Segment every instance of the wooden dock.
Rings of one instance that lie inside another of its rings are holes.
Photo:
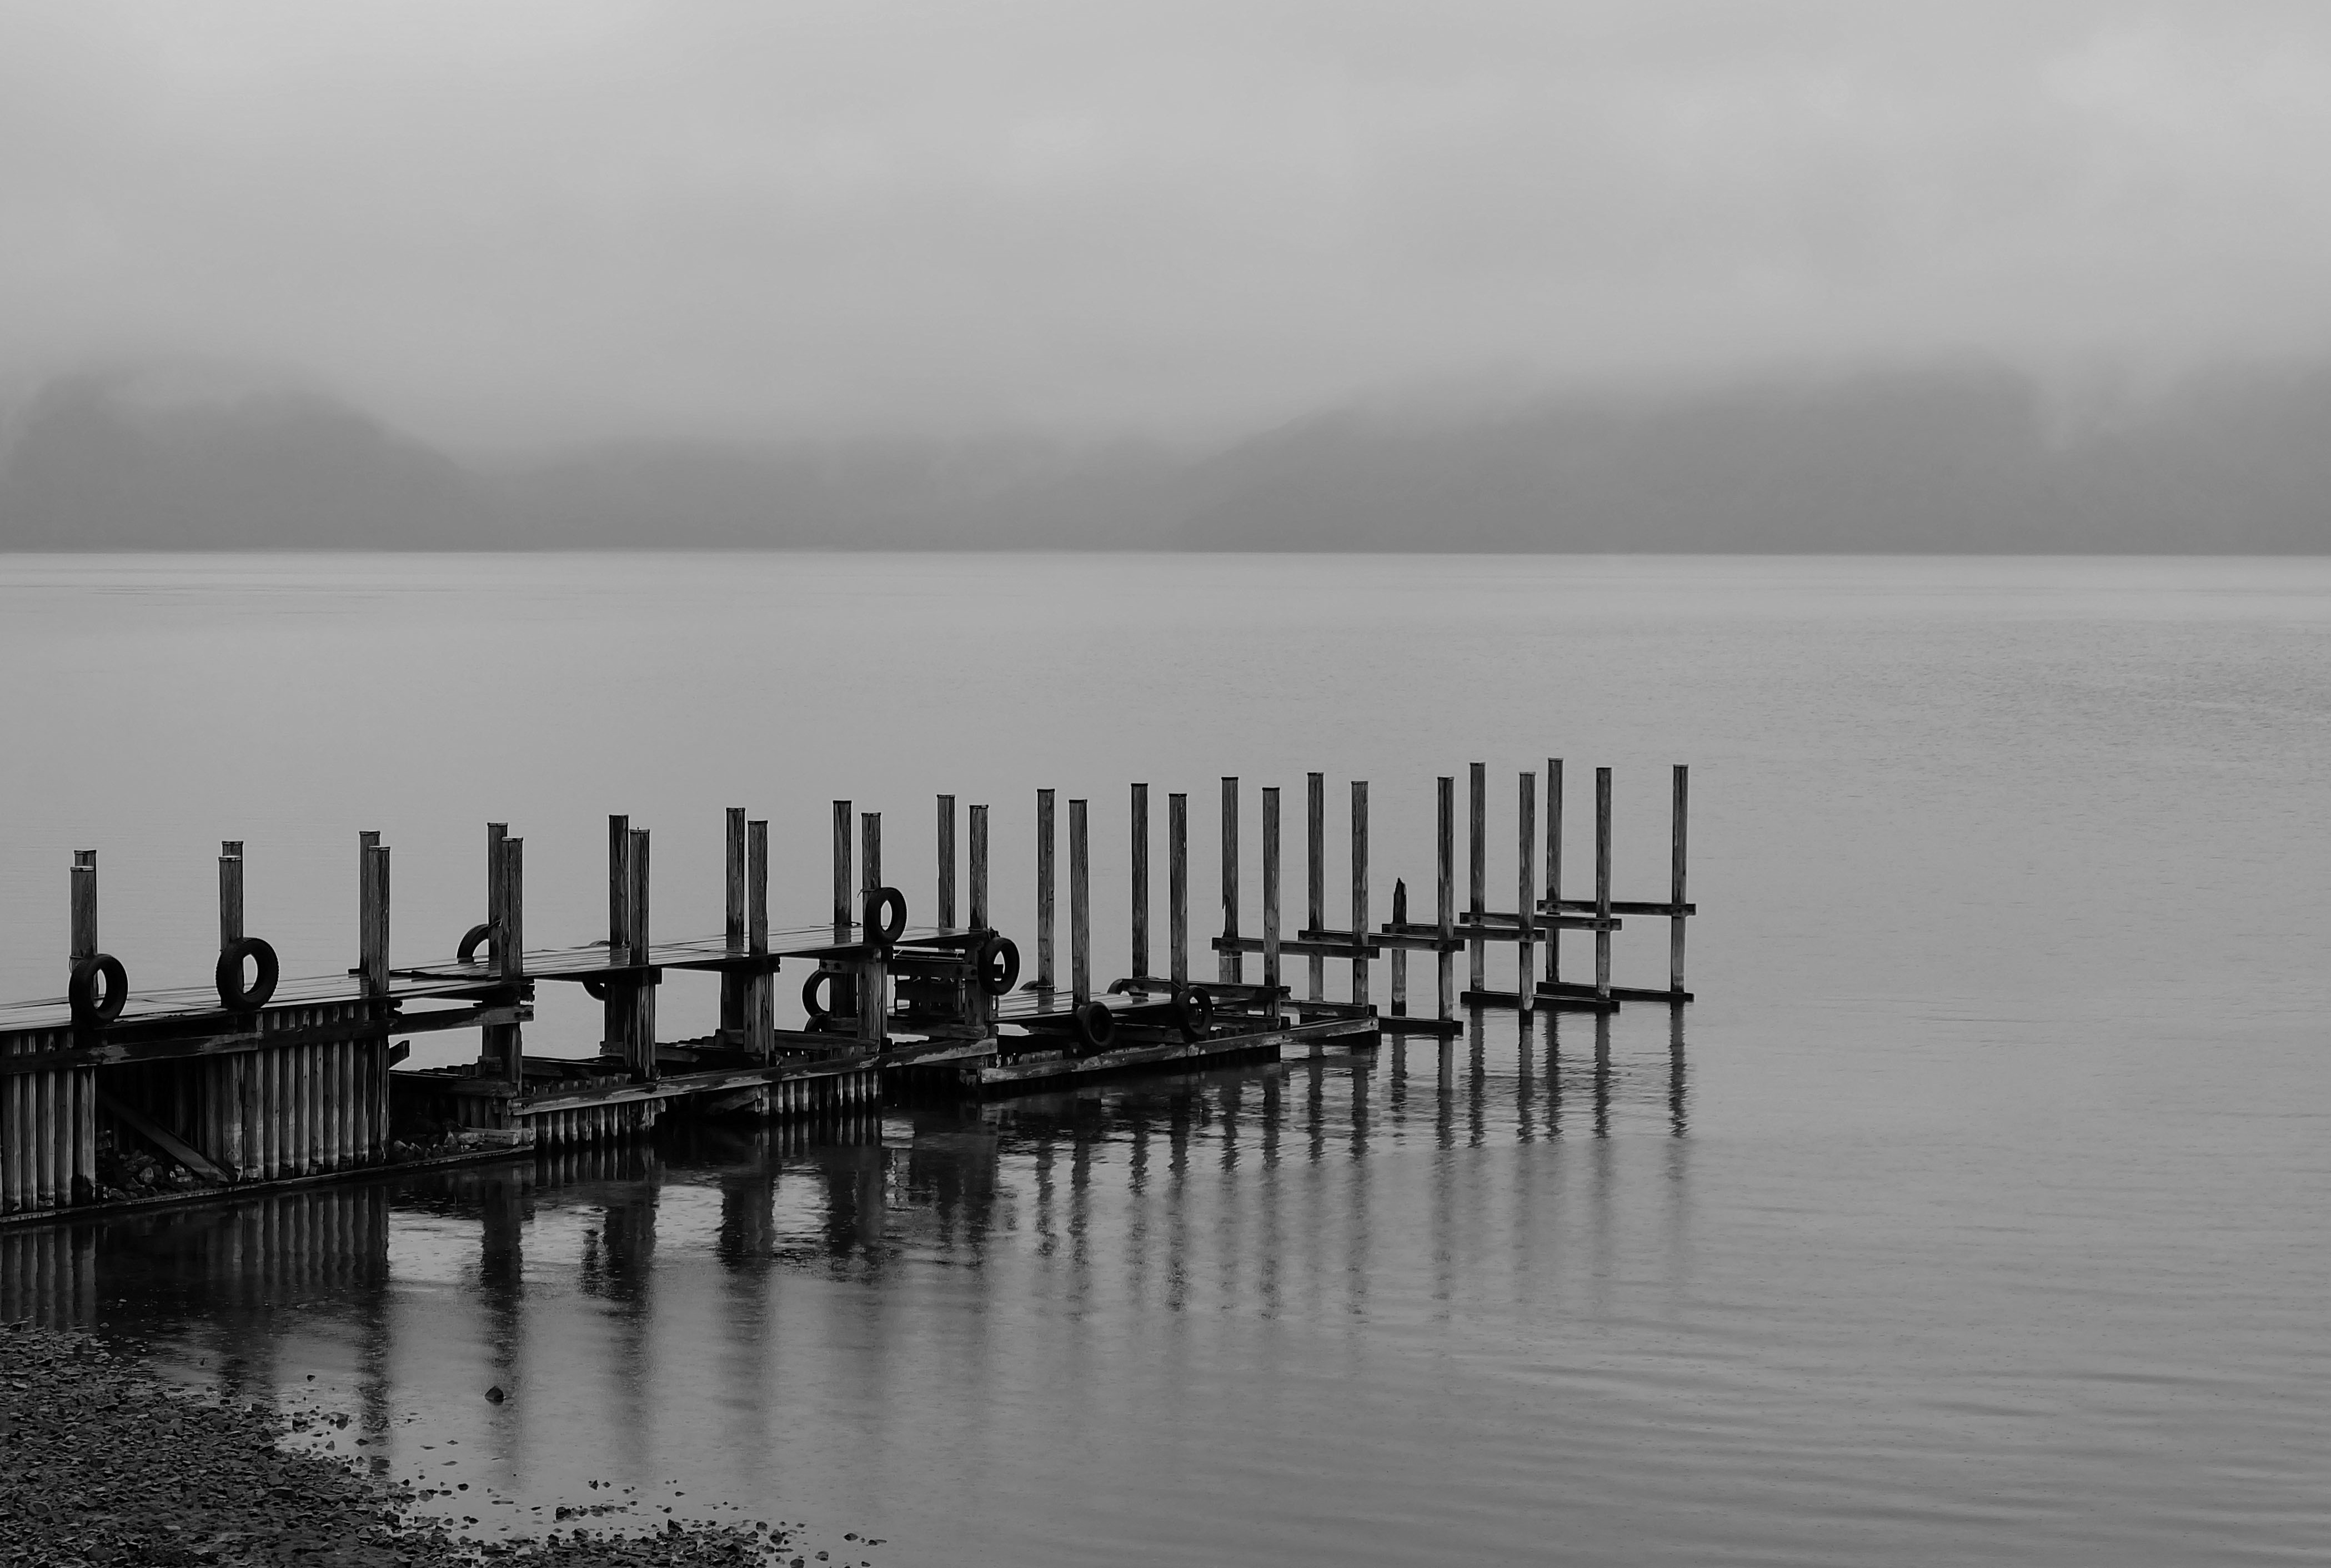
[[[528,946],[524,841],[498,822],[486,828],[482,914],[439,964],[391,964],[391,851],[376,832],[357,835],[357,964],[340,974],[283,978],[271,946],[244,931],[243,843],[224,843],[219,860],[219,956],[210,985],[141,991],[98,942],[98,854],[78,851],[71,868],[67,994],[0,1006],[0,1222],[455,1160],[507,1157],[640,1137],[668,1116],[811,1119],[864,1114],[890,1098],[1020,1094],[1109,1073],[1176,1071],[1332,1049],[1370,1049],[1388,1031],[1455,1034],[1461,1006],[1611,1010],[1630,1000],[1684,1003],[1687,773],[1672,773],[1670,886],[1663,901],[1613,898],[1611,770],[1596,770],[1593,897],[1564,896],[1562,762],[1548,761],[1541,835],[1537,774],[1519,775],[1513,907],[1489,907],[1484,768],[1471,768],[1469,906],[1456,903],[1454,776],[1438,780],[1432,917],[1412,920],[1403,879],[1379,921],[1372,890],[1368,783],[1350,782],[1349,918],[1328,921],[1325,778],[1308,775],[1305,919],[1284,928],[1280,790],[1261,789],[1255,839],[1261,926],[1243,930],[1241,781],[1220,780],[1220,929],[1212,978],[1190,974],[1188,795],[1166,796],[1165,964],[1153,962],[1150,788],[1133,784],[1128,799],[1129,974],[1102,984],[1092,972],[1090,803],[1068,801],[1069,974],[1057,973],[1058,822],[1054,791],[1036,791],[1035,974],[1022,984],[1020,951],[989,908],[989,807],[969,806],[967,872],[958,913],[956,801],[937,797],[932,923],[909,925],[907,897],[883,879],[882,814],[832,803],[831,905],[806,922],[771,924],[767,822],[727,812],[725,920],[718,935],[658,938],[652,931],[650,832],[610,817],[605,936],[558,946]],[[538,986],[578,984],[600,1005],[601,1029],[585,1053],[528,1051]],[[1664,989],[1613,984],[1612,941],[1629,916],[1670,921],[1670,982]],[[657,993],[667,970],[718,975],[718,1019],[682,1038],[660,1038]],[[476,1060],[425,1070],[400,1065],[417,1034],[476,1031]],[[1564,979],[1560,937],[1575,931],[1593,937],[1592,982]],[[796,1027],[779,1027],[776,975],[787,965],[803,973]],[[1432,965],[1433,1012],[1410,1009],[1410,957]],[[1513,946],[1513,989],[1492,988],[1487,953]],[[1373,965],[1389,960],[1391,1009],[1376,1006]],[[1348,1000],[1325,994],[1329,964],[1348,968]],[[1298,957],[1307,967],[1302,996],[1283,972]],[[1456,987],[1458,955],[1468,955],[1470,985]]]

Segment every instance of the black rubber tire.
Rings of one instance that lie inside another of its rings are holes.
[[[1213,1024],[1214,1007],[1211,994],[1200,987],[1185,986],[1174,997],[1174,1010],[1176,1022],[1185,1040],[1194,1041],[1205,1035]]]
[[[984,947],[979,965],[979,977],[982,989],[990,996],[1000,996],[1009,993],[1016,984],[1021,971],[1021,958],[1016,945],[1008,937],[996,934],[991,936]]]
[[[821,1021],[835,1016],[832,1000],[835,993],[832,988],[850,979],[848,975],[831,970],[818,970],[808,975],[802,988],[801,998],[804,1010],[813,1021]],[[822,1004],[819,998],[820,987],[825,987],[828,1001]]]
[[[585,993],[595,1000],[604,1002],[608,995],[608,983],[603,979],[594,978],[586,978],[581,982]]]
[[[223,949],[214,969],[214,984],[223,1007],[231,1012],[244,1012],[259,1011],[271,999],[280,980],[280,963],[274,948],[263,939],[246,936]],[[257,973],[248,987],[243,984],[243,965],[246,959],[254,961]]]
[[[109,955],[98,954],[78,961],[72,969],[67,994],[74,1023],[87,1027],[109,1024],[120,1014],[128,998],[126,971],[120,961]],[[104,983],[101,998],[98,989],[100,977]]]
[[[1074,1018],[1077,1039],[1088,1049],[1096,1050],[1107,1048],[1114,1039],[1116,1025],[1114,1014],[1105,1004],[1097,1001],[1089,1001],[1075,1010]]]
[[[905,896],[895,888],[882,887],[867,896],[862,912],[865,941],[886,948],[895,944],[907,927],[908,908]]]
[[[478,949],[481,946],[498,947],[498,938],[495,926],[491,923],[479,923],[465,932],[457,947],[457,963],[466,965],[475,961]]]

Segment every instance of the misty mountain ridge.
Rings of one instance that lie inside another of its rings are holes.
[[[1943,366],[1741,380],[1720,387],[1545,394],[1330,411],[1204,452],[1146,442],[1014,438],[731,443],[606,441],[520,462],[454,459],[319,390],[262,377],[114,368],[54,378],[23,404],[0,446],[0,549],[814,547],[1524,551],[2319,552],[2331,547],[2331,366],[2216,371],[2140,399],[2069,408],[2032,378],[2000,368]]]

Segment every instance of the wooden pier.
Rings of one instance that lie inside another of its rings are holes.
[[[668,1115],[805,1120],[865,1114],[889,1098],[1019,1094],[1114,1072],[1184,1071],[1307,1050],[1372,1048],[1385,1031],[1455,1034],[1458,1007],[1612,1009],[1632,1000],[1685,1003],[1687,772],[1672,770],[1669,897],[1628,902],[1613,897],[1611,770],[1595,770],[1592,897],[1565,897],[1563,762],[1548,760],[1540,833],[1538,774],[1518,775],[1513,907],[1489,908],[1485,769],[1470,772],[1469,905],[1456,905],[1455,777],[1437,780],[1432,917],[1412,920],[1403,877],[1379,921],[1372,886],[1369,783],[1349,781],[1349,919],[1329,924],[1326,778],[1306,779],[1306,912],[1291,934],[1283,927],[1281,792],[1261,789],[1253,838],[1243,838],[1241,780],[1219,781],[1221,931],[1211,980],[1191,976],[1188,795],[1166,795],[1165,972],[1154,960],[1151,790],[1135,783],[1127,797],[1128,973],[1103,982],[1093,969],[1090,802],[1067,801],[1068,977],[1057,973],[1058,800],[1050,788],[1035,792],[1035,974],[1022,984],[1020,949],[992,917],[987,805],[969,805],[960,918],[956,797],[937,797],[933,923],[910,926],[907,897],[883,879],[882,814],[832,803],[831,905],[808,920],[772,925],[767,822],[727,812],[724,921],[718,934],[676,938],[653,934],[650,831],[609,818],[606,935],[565,946],[528,946],[524,841],[496,822],[485,830],[482,916],[437,964],[391,963],[391,850],[373,832],[357,835],[357,963],[341,974],[284,979],[272,946],[244,930],[243,843],[221,846],[217,960],[210,985],[140,991],[98,942],[98,854],[80,851],[71,868],[67,995],[0,1006],[0,1223],[89,1208],[177,1202],[258,1185],[313,1182],[399,1166],[553,1151],[639,1137]],[[538,986],[578,984],[600,1005],[601,1029],[587,1055],[527,1050]],[[1629,916],[1670,922],[1668,985],[1635,988],[1613,983],[1613,939]],[[718,975],[718,1015],[702,1033],[660,1039],[658,992],[667,970]],[[475,1030],[478,1057],[452,1068],[402,1068],[414,1035]],[[1592,981],[1564,979],[1562,936],[1593,936]],[[796,1027],[780,1027],[776,975],[788,964],[803,974]],[[1411,1007],[1411,956],[1430,960],[1433,1010]],[[1260,928],[1244,929],[1245,844],[1254,844]],[[1512,947],[1511,990],[1491,984],[1489,950]],[[1327,995],[1328,965],[1348,969],[1348,998]],[[1390,1011],[1376,1003],[1377,960],[1389,959]],[[1301,996],[1284,972],[1294,957],[1306,965]]]

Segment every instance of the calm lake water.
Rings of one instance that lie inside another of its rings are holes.
[[[1034,788],[1093,801],[1099,968],[1122,972],[1127,783],[1192,794],[1194,909],[1212,910],[1216,775],[1287,790],[1325,771],[1337,845],[1346,779],[1373,781],[1375,889],[1430,889],[1433,777],[1489,765],[1492,889],[1510,889],[1516,771],[1567,759],[1573,866],[1587,863],[1591,767],[1617,769],[1619,896],[1664,893],[1666,764],[1694,765],[1692,1007],[1526,1021],[1491,1012],[1464,1039],[912,1117],[912,1127],[686,1134],[635,1149],[82,1228],[15,1253],[0,1307],[144,1336],[178,1373],[352,1415],[333,1440],[490,1523],[620,1496],[682,1513],[806,1520],[815,1544],[880,1563],[2191,1563],[2331,1555],[2331,1089],[2323,942],[2331,924],[2331,562],[650,556],[550,558],[0,558],[0,992],[62,989],[70,851],[100,850],[102,941],[142,984],[198,983],[213,952],[215,841],[247,840],[250,922],[301,974],[355,961],[355,832],[377,827],[395,848],[398,957],[441,956],[480,910],[483,822],[526,835],[530,937],[587,940],[603,927],[604,813],[654,830],[659,936],[718,928],[722,806],[771,818],[779,919],[821,908],[829,799],[885,812],[888,877],[928,907],[934,793],[994,803],[998,922],[1030,945]],[[547,993],[530,1050],[587,1054],[595,1011]],[[1622,984],[1664,980],[1664,926],[1638,920],[1616,943]],[[661,1003],[668,1033],[715,1001],[676,982]]]

